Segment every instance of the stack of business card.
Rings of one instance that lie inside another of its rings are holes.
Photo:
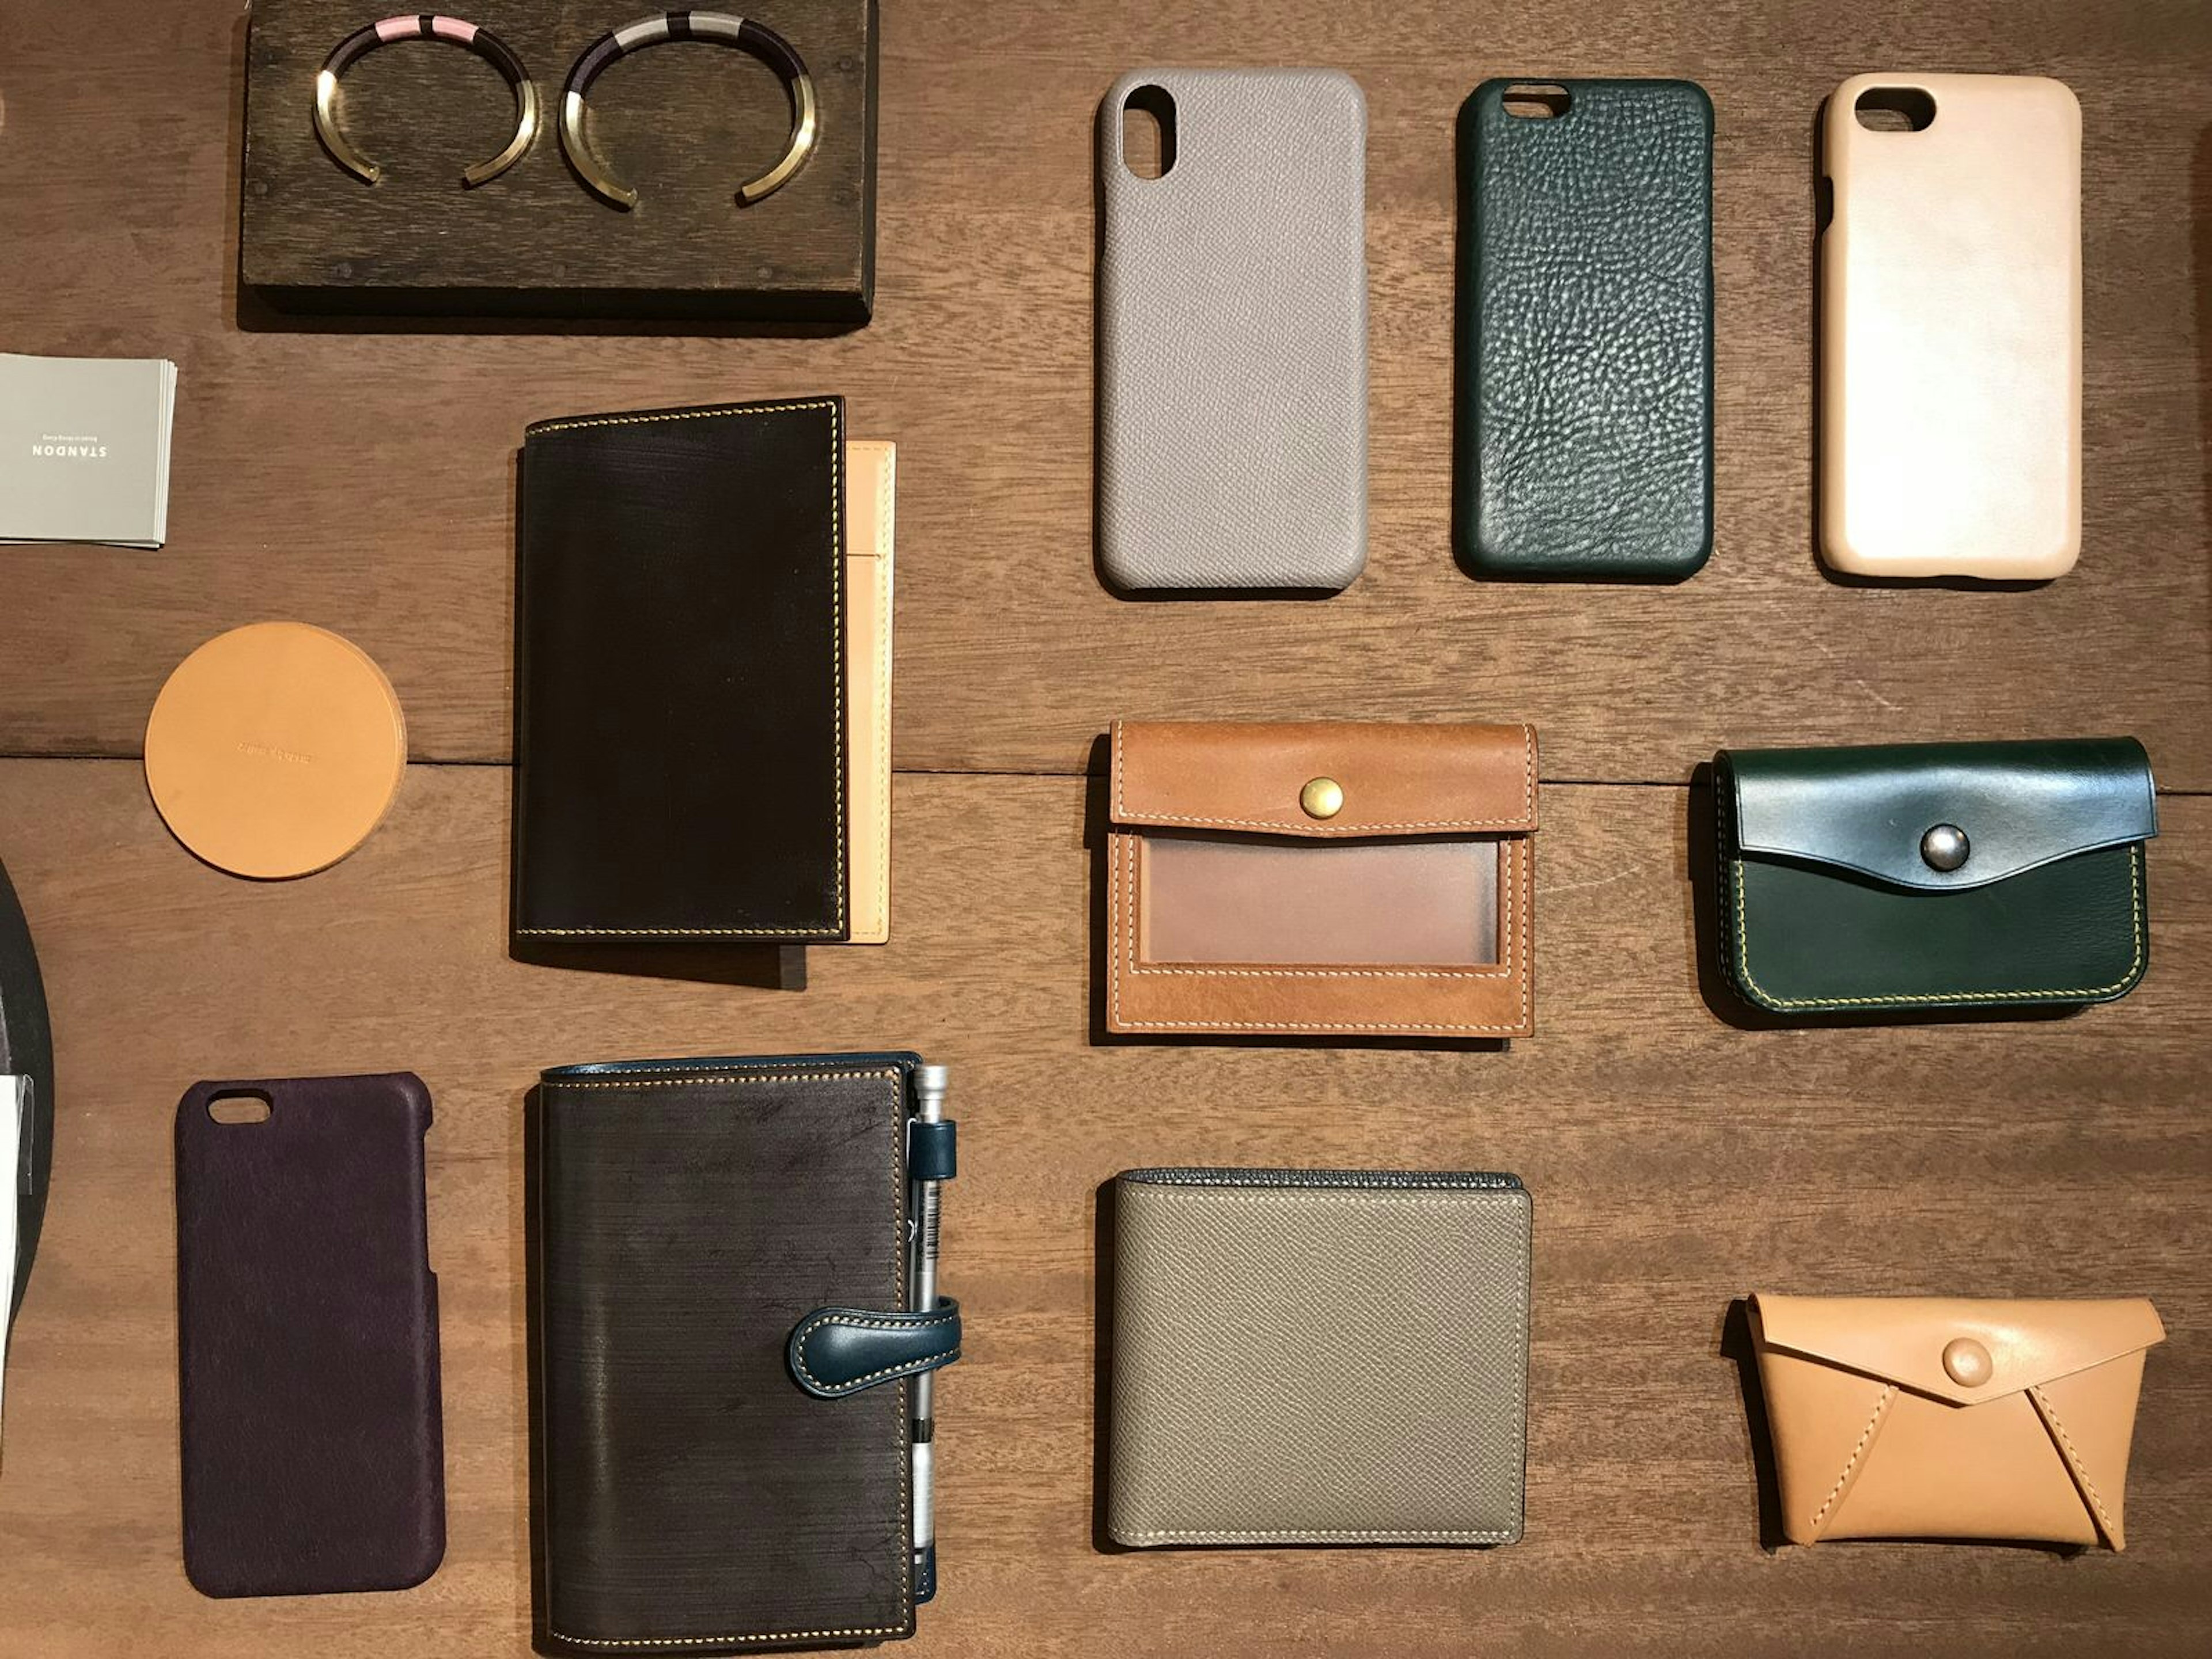
[[[150,549],[161,547],[166,537],[176,367],[165,360],[50,358],[0,354],[0,542],[76,542]]]

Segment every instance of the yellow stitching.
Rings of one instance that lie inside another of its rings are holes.
[[[2109,1515],[2087,1473],[2086,1467],[2040,1384],[2030,1386],[2029,1391],[2065,1449],[2069,1466],[2090,1498],[2109,1543],[2114,1531]]]
[[[1124,1019],[1120,1011],[1121,952],[1113,948],[1117,939],[1126,948],[1132,972],[1135,974],[1135,903],[1133,896],[1131,923],[1125,932],[1120,920],[1121,858],[1109,855],[1109,935],[1108,956],[1114,1024],[1127,1030],[1370,1032],[1413,1034],[1475,1033],[1515,1034],[1528,1025],[1532,967],[1527,961],[1533,900],[1522,911],[1519,1019],[1515,1024],[1431,1022],[1414,1023],[1322,1023],[1273,1020],[1261,1022],[1148,1020]],[[1133,870],[1133,834],[1115,834],[1109,841],[1120,843]]]
[[[908,1381],[902,1377],[896,1382],[897,1399],[893,1424],[894,1455],[899,1475],[901,1498],[899,1521],[891,1544],[897,1561],[900,1604],[912,1620],[913,1516],[911,1434],[912,1416]],[[889,1291],[891,1305],[901,1306],[907,1302],[908,1167],[906,1098],[902,1081],[895,1081],[890,1095],[893,1237],[900,1243],[892,1253]]]
[[[1510,977],[1515,970],[1511,940],[1513,910],[1509,841],[1496,837],[1500,862],[1506,866],[1500,878],[1505,909],[1499,932],[1505,942],[1503,959],[1494,965],[1480,967],[1443,967],[1413,969],[1234,968],[1145,965],[1136,959],[1133,938],[1130,942],[1131,972],[1137,975],[1192,977],[1355,979],[1400,978],[1419,979],[1499,979]],[[1132,853],[1132,873],[1141,889],[1140,865],[1145,855],[1146,837],[1131,836],[1125,838],[1138,844]]]
[[[2134,954],[2123,976],[2109,985],[2089,988],[1968,991],[1840,998],[1784,999],[1774,997],[1758,985],[1748,963],[1742,858],[1721,860],[1724,872],[1731,871],[1736,917],[1736,964],[1744,981],[1759,1002],[1773,1009],[1836,1008],[1854,1006],[1883,1006],[1901,1003],[1947,1003],[1966,1000],[2022,1000],[2101,997],[2125,989],[2138,975],[2143,964],[2144,935],[2142,891],[2143,850],[2141,842],[2131,845],[2130,866]]]
[[[549,1620],[548,1633],[556,1639],[585,1646],[611,1648],[660,1648],[701,1644],[741,1644],[904,1635],[907,1626],[854,1627],[658,1638],[597,1638],[567,1635],[551,1627]],[[661,1077],[603,1081],[542,1080],[543,1086],[569,1089],[671,1086],[674,1085],[875,1079],[900,1080],[898,1070],[888,1069],[862,1072],[765,1073]],[[906,1382],[899,1383],[898,1433],[896,1449],[901,1486],[901,1516],[893,1545],[898,1559],[901,1602],[910,1607],[911,1459],[904,1438],[908,1413]],[[892,1101],[894,1200],[894,1237],[904,1237],[904,1120],[902,1095],[895,1088]],[[896,1254],[892,1273],[892,1296],[902,1296],[901,1263]]]
[[[1825,1500],[1812,1517],[1811,1528],[1816,1533],[1848,1480],[1864,1451],[1894,1392],[1891,1385],[1884,1383],[1875,1408],[1850,1456]]]
[[[839,553],[832,560],[831,586],[833,629],[840,642],[832,653],[833,697],[837,715],[833,755],[838,774],[843,774],[844,686],[842,667],[842,508],[844,491],[842,412],[836,400],[814,400],[678,410],[655,414],[600,417],[543,423],[526,429],[526,435],[565,430],[827,409],[831,410],[832,490],[831,503],[832,540]],[[512,929],[515,936],[669,937],[813,937],[825,931],[817,927],[617,928],[592,927],[526,927]],[[846,854],[836,860],[833,932],[846,932]],[[836,846],[845,854],[844,791],[836,791]]]
[[[844,672],[843,559],[844,447],[842,408],[832,401],[830,445],[832,481],[830,495],[833,549],[831,582],[834,647],[831,653],[834,721],[833,762],[839,785],[834,791],[835,844],[839,852],[835,875],[835,914],[837,932],[849,931],[845,898],[850,858],[846,817],[846,749],[847,697]]]
[[[793,1640],[811,1640],[848,1637],[895,1636],[905,1634],[905,1626],[895,1626],[808,1630],[737,1635],[720,1635],[657,1638],[596,1638],[568,1635],[549,1628],[549,1634],[558,1640],[592,1647],[649,1648],[712,1644],[771,1642]]]
[[[582,428],[767,414],[821,408],[835,408],[833,400],[820,400],[782,402],[750,405],[722,406],[644,414],[606,416],[545,422],[526,428],[526,434]]]
[[[1147,823],[1191,823],[1269,830],[1313,836],[1362,836],[1394,831],[1492,828],[1534,831],[1535,825],[1534,732],[1525,721],[1522,726],[1524,756],[1524,808],[1518,817],[1411,821],[1326,827],[1293,820],[1256,819],[1153,813],[1142,814],[1141,821]],[[1111,769],[1114,790],[1114,817],[1117,821],[1129,822],[1125,816],[1122,720],[1115,720],[1111,729]]]
[[[742,927],[685,928],[526,927],[512,930],[519,936],[573,935],[635,937],[745,936],[817,937],[826,930],[817,928],[745,928]]]
[[[845,1072],[751,1073],[732,1074],[684,1073],[627,1074],[600,1079],[541,1080],[543,1086],[559,1089],[595,1090],[661,1087],[707,1084],[745,1084],[764,1082],[896,1079],[899,1074],[896,1070]]]

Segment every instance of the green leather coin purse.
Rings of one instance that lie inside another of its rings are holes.
[[[1748,1003],[1778,1014],[1815,1015],[2094,1003],[2122,996],[2140,981],[2149,957],[2144,842],[2157,834],[2153,781],[2145,750],[2131,737],[2040,741],[1721,751],[1715,758],[1719,953],[1725,975]]]

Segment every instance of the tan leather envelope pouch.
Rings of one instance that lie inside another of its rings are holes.
[[[2148,1300],[1987,1301],[1896,1297],[1834,1298],[1761,1295],[1752,1297],[1753,1340],[1770,1423],[1786,1536],[1800,1545],[1827,1539],[1890,1537],[2028,1540],[2124,1548],[2124,1504],[2129,1455],[2146,1349],[2165,1339],[2160,1319]]]

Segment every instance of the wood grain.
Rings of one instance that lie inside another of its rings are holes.
[[[884,9],[877,321],[835,341],[576,333],[282,332],[239,328],[234,270],[242,46],[226,0],[85,0],[10,10],[0,270],[15,350],[172,355],[182,368],[170,546],[162,554],[9,549],[0,621],[0,750],[127,754],[163,675],[202,638],[253,617],[295,616],[339,629],[385,664],[407,705],[418,757],[483,759],[507,751],[513,453],[526,420],[587,410],[837,391],[852,398],[854,431],[902,443],[899,764],[912,769],[1074,770],[1113,714],[1527,717],[1543,726],[1553,778],[1679,781],[1716,744],[2132,731],[2146,739],[2168,787],[2212,789],[2212,481],[2204,466],[2212,368],[2212,9],[2183,0],[2108,6],[2061,0],[1890,0],[1852,8],[1546,0],[1479,14],[1443,0],[1368,9],[1304,0],[1055,6],[907,0]],[[1091,562],[1093,115],[1105,87],[1132,65],[1291,60],[1342,65],[1368,94],[1372,373],[1371,568],[1346,595],[1326,602],[1137,603],[1106,592]],[[2031,592],[1844,586],[1822,576],[1811,552],[1814,126],[1820,100],[1850,72],[1890,64],[2057,74],[2085,106],[2086,532],[2078,571]],[[1486,74],[1689,75],[1717,102],[1717,550],[1708,571],[1678,589],[1472,583],[1449,554],[1454,113]]]
[[[520,1133],[522,1094],[543,1065],[612,1057],[910,1044],[952,1063],[966,1153],[948,1212],[948,1282],[973,1316],[969,1357],[942,1384],[944,1589],[915,1651],[964,1655],[1747,1653],[2196,1653],[2210,1644],[2212,1304],[2201,1248],[2212,1218],[2212,1124],[2201,1108],[2212,1014],[2212,801],[2172,799],[2150,861],[2154,965],[2136,995],[2074,1018],[1817,1032],[1738,1030],[1699,999],[1684,789],[1554,787],[1539,837],[1539,1033],[1500,1052],[1094,1043],[1097,780],[902,777],[896,793],[899,865],[892,946],[817,950],[805,994],[535,969],[504,957],[505,771],[416,767],[390,821],[354,859],[305,884],[256,886],[198,866],[165,836],[131,762],[0,763],[0,843],[46,958],[62,1102],[49,1231],[11,1358],[0,1519],[0,1652],[79,1656],[522,1655],[528,1646]],[[1528,1182],[1537,1210],[1528,1540],[1504,1550],[1103,1553],[1094,1545],[1095,1189],[1124,1166],[1182,1162],[1506,1168]],[[451,1546],[443,1571],[407,1595],[217,1603],[191,1592],[179,1566],[170,1122],[195,1078],[416,1068],[432,1087],[432,1256],[441,1278]],[[1756,1289],[2150,1294],[2174,1334],[2149,1358],[2123,1556],[1879,1544],[1762,1552],[1752,1431],[1722,1327],[1731,1298]]]
[[[978,1656],[1273,1654],[2193,1655],[2212,1650],[2212,1294],[2202,1250],[2212,1223],[2212,800],[2168,794],[2150,860],[2154,964],[2136,995],[2074,1018],[1795,1032],[1729,1024],[1700,994],[1688,774],[1717,744],[2136,732],[2171,791],[2212,790],[2212,12],[2195,0],[1877,0],[1858,7],[1534,0],[1514,7],[901,0],[884,8],[877,321],[836,339],[507,325],[489,332],[278,324],[237,293],[245,31],[234,0],[25,0],[0,25],[0,277],[9,350],[173,356],[182,368],[168,549],[0,548],[0,755],[131,757],[166,672],[210,634],[268,616],[337,627],[392,672],[421,759],[498,762],[508,753],[514,452],[526,421],[580,410],[842,391],[858,433],[902,445],[895,943],[812,952],[807,992],[560,971],[505,955],[507,772],[501,766],[416,766],[389,824],[331,872],[277,887],[224,878],[169,841],[131,759],[0,759],[0,846],[45,955],[58,1044],[58,1185],[10,1367],[0,1505],[0,1652],[57,1659],[422,1659],[527,1650],[520,1101],[540,1066],[596,1058],[908,1044],[952,1063],[968,1149],[948,1219],[949,1285],[974,1314],[969,1358],[944,1381],[944,1590],[915,1651]],[[1508,1168],[1535,1193],[1537,1243],[1528,1541],[1506,1550],[1103,1553],[1094,1544],[1096,1188],[1121,1167],[1167,1161]],[[1091,562],[1093,116],[1107,84],[1140,64],[1340,64],[1367,94],[1372,371],[1370,571],[1328,602],[1138,603],[1105,592]],[[1097,782],[1078,774],[1115,714],[1531,718],[1543,731],[1537,1036],[1498,1052],[1104,1043],[1097,1028]],[[1813,133],[1819,100],[1849,73],[1887,65],[2057,74],[2085,106],[2086,538],[2078,571],[2032,592],[1841,586],[1812,556]],[[442,1571],[406,1595],[215,1603],[180,1572],[170,1122],[192,1079],[404,1067],[432,1086],[432,1245],[441,1282],[451,1547]],[[1454,115],[1492,73],[1687,75],[1716,100],[1717,550],[1708,571],[1677,589],[1472,583],[1449,557]],[[2149,1359],[2124,1555],[1882,1545],[1762,1551],[1755,1437],[1724,1323],[1730,1299],[1761,1288],[2153,1296],[2173,1334]]]

